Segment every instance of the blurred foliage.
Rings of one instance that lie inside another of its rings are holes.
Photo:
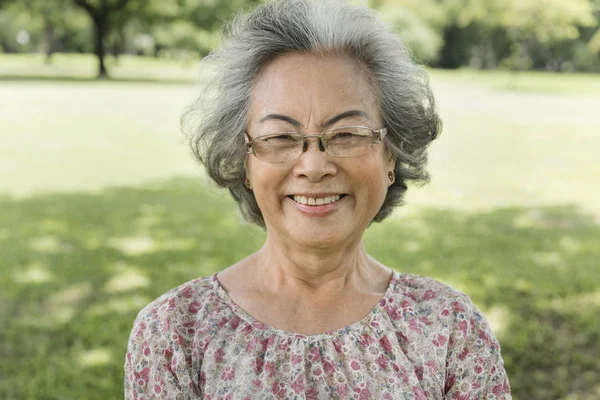
[[[600,0],[372,0],[365,3],[379,10],[382,17],[393,26],[410,47],[416,59],[435,67],[454,68],[465,66],[480,68],[506,67],[512,70],[543,69],[554,71],[600,71],[600,31],[597,24],[600,19]],[[116,55],[123,53],[142,54],[190,59],[205,55],[218,44],[218,32],[223,23],[241,8],[252,6],[265,0],[114,0],[106,2],[95,0],[3,0],[0,4],[0,46],[4,52],[46,51],[50,57],[53,51],[72,52],[100,52],[94,46],[94,26],[99,27],[97,19],[106,3],[106,27],[102,42],[108,51]],[[29,33],[28,44],[18,44],[17,37],[20,31]],[[89,11],[86,19],[84,3],[97,14]]]

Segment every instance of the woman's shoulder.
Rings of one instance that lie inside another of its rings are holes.
[[[200,320],[207,315],[216,307],[218,308],[221,301],[215,289],[215,275],[193,279],[167,291],[147,304],[138,314],[136,321],[159,322],[164,323],[167,319],[169,323],[177,322],[184,322],[187,320]]]
[[[393,301],[395,300],[399,306],[409,306],[416,310],[428,309],[432,312],[436,310],[443,312],[448,309],[469,313],[478,311],[470,298],[463,292],[445,283],[433,278],[415,274],[403,273],[398,273],[396,277],[396,281],[389,296]]]

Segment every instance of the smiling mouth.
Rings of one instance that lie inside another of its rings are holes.
[[[301,196],[287,196],[291,198],[296,202],[303,205],[316,206],[335,203],[347,195],[343,194],[341,195],[337,195],[320,198],[316,198]]]

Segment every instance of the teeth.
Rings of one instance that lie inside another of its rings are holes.
[[[313,198],[302,196],[293,196],[294,201],[301,204],[314,206],[317,205],[330,204],[340,200],[341,195],[334,195],[336,196],[331,196],[323,198]]]

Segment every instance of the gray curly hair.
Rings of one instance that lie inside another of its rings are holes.
[[[251,13],[240,13],[223,30],[224,44],[208,56],[202,63],[215,63],[215,73],[204,88],[198,100],[187,107],[181,116],[182,130],[187,137],[194,155],[205,167],[210,177],[220,186],[228,189],[239,206],[242,215],[246,220],[265,228],[264,219],[253,194],[246,186],[245,158],[247,154],[244,136],[253,84],[267,64],[275,58],[288,53],[347,54],[367,67],[380,108],[384,124],[388,129],[385,144],[396,157],[395,182],[389,187],[385,201],[373,220],[379,222],[389,215],[395,207],[402,204],[408,180],[424,184],[430,180],[425,168],[427,161],[426,147],[440,134],[441,125],[427,74],[423,68],[412,61],[410,51],[374,11],[365,6],[352,5],[342,0],[277,0],[259,6]]]

